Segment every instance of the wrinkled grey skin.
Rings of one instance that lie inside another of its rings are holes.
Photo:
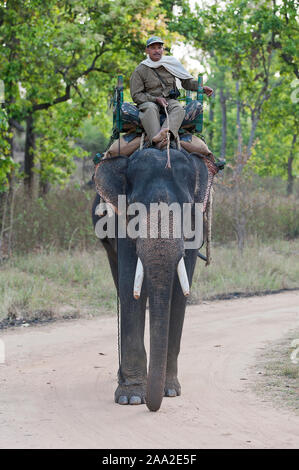
[[[183,255],[190,286],[197,258],[198,249],[184,250],[184,240],[180,238],[163,239],[159,237],[155,239],[148,238],[133,240],[129,238],[121,239],[107,239],[101,240],[107,252],[114,281],[118,285],[121,310],[121,363],[118,375],[119,384],[115,393],[115,402],[121,404],[137,404],[146,403],[150,410],[155,411],[159,409],[164,396],[176,396],[181,394],[181,387],[178,378],[178,358],[186,305],[186,298],[183,294],[176,271],[179,260]],[[135,202],[142,202],[148,207],[151,202],[177,202],[181,205],[185,202],[202,202],[207,178],[207,170],[201,159],[181,151],[171,150],[171,169],[165,168],[167,157],[166,152],[155,149],[146,149],[135,153],[129,158],[115,158],[108,162],[103,162],[97,170],[95,176],[96,184],[102,198],[117,208],[117,194],[126,194],[128,204]],[[135,300],[133,296],[133,287],[138,256],[141,259],[145,273],[140,299]],[[147,359],[144,343],[145,312],[147,297],[149,301],[150,321],[150,360],[147,374]],[[93,212],[99,201],[98,195],[94,201]],[[99,218],[93,215],[94,225]],[[118,257],[115,251],[118,244]]]

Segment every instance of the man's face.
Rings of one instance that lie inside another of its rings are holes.
[[[156,61],[160,60],[163,54],[164,48],[163,49],[163,44],[159,43],[154,43],[152,44],[146,48],[146,52],[149,56],[151,60]]]

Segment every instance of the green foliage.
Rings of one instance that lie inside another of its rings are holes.
[[[22,124],[26,130],[26,119],[33,115],[35,147],[28,150],[34,154],[35,171],[39,173],[42,182],[66,183],[74,167],[73,156],[84,157],[109,138],[112,118],[107,111],[107,102],[112,94],[117,75],[121,73],[125,78],[125,99],[130,99],[128,92],[128,80],[137,63],[144,58],[144,45],[148,36],[155,33],[163,36],[167,50],[178,38],[200,50],[200,59],[209,78],[209,84],[215,87],[214,120],[209,122],[205,113],[205,133],[213,136],[213,151],[219,155],[223,138],[223,122],[221,113],[220,90],[225,94],[227,108],[227,158],[232,162],[236,159],[238,146],[236,119],[238,101],[241,110],[242,152],[250,156],[250,167],[262,175],[271,174],[287,177],[287,158],[291,150],[292,138],[298,131],[297,99],[292,101],[291,92],[297,93],[294,79],[299,77],[297,55],[299,39],[295,0],[262,0],[258,2],[243,0],[204,2],[201,8],[197,3],[192,10],[188,0],[67,0],[51,0],[44,2],[37,0],[12,0],[0,3],[0,84],[4,84],[4,101],[6,116],[0,115],[0,186],[3,190],[12,168],[11,151],[13,126]],[[90,122],[94,133],[89,145],[84,142],[85,122]],[[297,175],[298,163],[294,157],[292,172]],[[236,92],[236,81],[240,91]],[[281,123],[276,117],[281,116]]]
[[[296,102],[290,95],[292,79],[292,75],[288,75],[284,77],[283,86],[279,87],[274,90],[269,101],[265,104],[262,116],[262,120],[266,125],[259,127],[255,150],[250,165],[253,169],[261,175],[277,175],[284,179],[287,177],[288,164],[288,160],[291,154],[298,157],[298,140],[293,145],[293,140],[299,129],[299,119],[298,106]],[[299,175],[299,163],[298,158],[294,158],[293,171],[293,175]]]
[[[11,133],[9,129],[8,121],[7,116],[4,109],[0,108],[0,193],[4,191],[6,187],[8,181],[8,177],[11,172],[16,166],[11,157],[11,151],[9,143],[9,139],[11,138]]]
[[[80,125],[83,113],[80,108],[74,101],[71,103],[63,103],[51,108],[47,111],[41,111],[38,116],[35,126],[36,138],[36,146],[35,151],[36,155],[35,162],[40,164],[36,167],[35,171],[40,174],[41,181],[53,183],[66,184],[75,167],[74,157],[83,157],[88,154],[81,148],[74,145],[74,140],[79,134],[78,126]]]
[[[201,56],[209,78],[208,83],[216,89],[216,101],[214,105],[214,121],[209,123],[205,114],[205,129],[209,134],[214,133],[213,147],[217,154],[220,150],[222,121],[219,94],[220,88],[225,92],[227,108],[227,156],[229,161],[234,161],[238,145],[236,119],[236,103],[240,102],[241,112],[241,122],[242,152],[246,159],[252,155],[251,168],[263,175],[270,174],[287,177],[287,162],[293,137],[298,131],[298,109],[296,100],[292,99],[292,82],[298,74],[298,61],[296,51],[299,45],[299,31],[296,16],[296,2],[292,0],[278,2],[267,0],[256,2],[244,0],[229,0],[225,2],[214,1],[202,7],[196,4],[194,12],[187,1],[182,3],[182,10],[176,17],[172,17],[169,28],[182,34],[187,42],[202,50]],[[295,160],[292,173],[298,172],[298,164]],[[240,90],[236,93],[236,81]]]
[[[94,156],[97,153],[102,153],[106,149],[108,142],[107,138],[99,131],[99,127],[93,124],[91,120],[89,119],[84,122],[82,128],[82,133],[80,138],[76,141],[78,145],[80,145],[83,149],[87,151],[90,157]]]
[[[103,97],[112,91],[117,73],[123,73],[128,78],[138,59],[143,57],[145,41],[148,35],[155,33],[168,36],[163,14],[159,7],[159,0],[142,0],[138,2],[131,0],[83,0],[51,0],[44,2],[37,0],[12,0],[0,3],[0,77],[5,87],[5,106],[9,120],[24,124],[28,116],[34,115],[34,133],[38,135],[35,163],[39,160],[42,179],[50,181],[62,181],[71,171],[74,149],[72,145],[63,141],[76,139],[82,122],[90,113],[95,113],[100,109],[102,115],[107,103],[102,103]],[[105,136],[110,131],[106,128],[100,130]],[[55,106],[60,108],[53,112]]]

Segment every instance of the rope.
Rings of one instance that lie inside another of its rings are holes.
[[[179,134],[176,139],[177,143],[177,148],[180,152],[181,150],[181,143],[179,138]]]
[[[116,240],[117,264],[117,323],[118,345],[118,353],[119,369],[118,376],[119,374],[119,378],[123,383],[123,379],[121,371],[121,324],[120,326],[121,318],[121,313],[119,295],[119,258],[118,237],[118,217],[117,215],[116,222],[116,228],[115,226],[116,234],[115,232]]]
[[[211,259],[211,244],[212,232],[211,234],[212,228],[212,213],[213,197],[213,193],[214,191],[212,187],[211,189],[209,199],[207,205],[207,234],[206,255],[206,259],[207,257],[206,266],[210,265]]]
[[[119,257],[118,236],[118,215],[117,213],[116,220],[116,225],[115,229],[116,231],[115,235],[116,239],[117,263],[117,313],[118,335],[118,349],[119,371],[119,376],[122,382],[121,365],[121,324],[120,326],[121,318],[121,314],[119,296]],[[120,134],[119,132],[118,147],[118,154],[120,157]]]
[[[170,133],[168,130],[167,135],[167,162],[165,168],[171,168],[170,155]],[[167,124],[166,125],[169,130],[169,116],[168,114],[166,105],[163,105],[166,116],[166,120]]]
[[[141,136],[140,145],[139,150],[142,150],[144,145],[145,133],[143,132]]]
[[[116,225],[115,229],[116,231],[115,235],[116,239],[116,245],[117,267],[116,293],[117,295],[117,327],[118,341],[117,345],[118,349],[119,371],[118,373],[120,381],[123,382],[123,379],[121,371],[121,333],[120,331],[121,313],[119,297],[119,264],[118,233],[118,215],[116,221]],[[101,159],[101,161],[95,165],[94,174],[95,176],[97,170],[99,166],[106,162],[114,160],[118,158],[127,158],[127,156],[120,155],[120,141],[119,144],[119,155],[114,157],[106,157],[105,159]],[[97,192],[100,196],[100,192],[95,177],[94,180]]]

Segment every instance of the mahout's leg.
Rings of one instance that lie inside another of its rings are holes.
[[[140,120],[148,138],[151,144],[154,137],[158,135],[161,129],[160,122],[160,113],[159,106],[152,102],[146,102],[138,106],[139,110],[139,114]]]
[[[170,131],[176,139],[178,136],[178,131],[180,128],[185,116],[185,111],[177,100],[171,99],[169,99],[168,102],[167,111],[169,116],[169,120],[165,119],[162,126],[162,130],[165,128],[169,128]]]

